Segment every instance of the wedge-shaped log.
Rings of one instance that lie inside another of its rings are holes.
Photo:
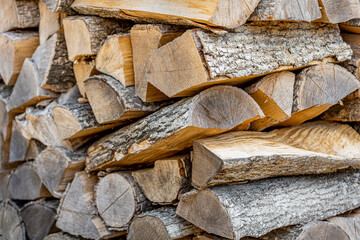
[[[162,22],[171,23],[181,25],[193,25],[206,24],[212,26],[219,26],[227,28],[232,28],[244,24],[256,7],[260,0],[248,1],[225,0],[219,1],[212,0],[204,2],[199,2],[195,3],[190,1],[182,0],[170,1],[172,0],[166,0],[156,5],[152,0],[138,0],[131,2],[111,0],[107,2],[94,0],[75,0],[71,8],[82,14],[86,14],[99,15],[105,17],[113,17],[129,19],[137,21]]]
[[[71,13],[76,13],[70,8],[71,6],[71,4],[75,1],[73,0],[40,0],[45,3],[46,3],[47,8],[48,8],[53,12]]]
[[[51,234],[45,237],[44,240],[82,240],[82,238],[73,236],[73,235],[68,234],[64,233],[55,233]]]
[[[25,228],[20,212],[19,208],[16,204],[16,203],[10,200],[6,200],[1,203],[0,208],[0,236],[3,236],[5,240],[6,239],[12,239],[25,240],[27,239],[26,235]]]
[[[5,140],[9,140],[11,136],[12,126],[12,121],[14,117],[14,114],[9,114],[9,113],[6,108],[6,106],[8,103],[10,96],[12,92],[13,88],[9,86],[5,86],[4,84],[0,84],[0,131],[2,135]]]
[[[134,219],[129,227],[127,239],[132,240],[136,240],[157,239],[162,240],[177,239],[181,239],[194,234],[201,232],[201,230],[185,220],[176,215],[175,207],[163,207],[152,211],[146,212],[134,218]]]
[[[126,22],[121,25],[116,20],[106,19],[94,16],[70,16],[63,20],[66,43],[69,59],[73,61],[80,58],[92,56],[97,54],[101,46],[102,41],[106,39],[108,35],[128,31],[130,26]]]
[[[41,198],[47,197],[51,197],[51,195],[44,185],[42,184],[41,180],[38,175],[36,168],[33,163],[29,162],[23,164],[16,169],[11,175],[9,179],[8,185],[8,189],[12,199],[21,200],[35,200]]]
[[[180,37],[158,49],[153,50],[149,59],[146,72],[146,80],[169,97],[189,96],[209,86],[219,84],[243,84],[257,77],[279,71],[297,69],[322,62],[341,61],[350,59],[352,53],[350,47],[342,41],[338,27],[330,24],[271,22],[253,22],[237,28],[232,32],[222,35],[218,35],[198,29],[189,30]]]
[[[343,30],[350,32],[356,33],[360,33],[360,18],[356,19],[354,19],[347,22],[346,22],[339,24],[340,28]]]
[[[40,16],[38,6],[38,1],[26,0],[1,0],[0,3],[1,8],[0,9],[0,33],[5,32],[9,30],[21,28],[33,28],[39,26]]]
[[[27,235],[30,240],[43,240],[45,236],[52,232],[56,232],[57,230],[55,226],[56,218],[56,211],[59,201],[55,200],[37,200],[39,201],[30,202],[26,204],[21,208],[20,213],[24,223]]]
[[[50,146],[40,153],[35,162],[38,175],[43,183],[52,195],[52,196],[57,198],[61,198],[67,186],[73,179],[76,173],[82,171],[85,165],[85,155],[84,151],[78,150],[80,151],[72,152],[60,147],[54,147]]]
[[[136,95],[134,87],[124,87],[118,80],[106,75],[98,75],[89,78],[85,82],[85,90],[97,122],[101,124],[116,123],[125,123],[131,120],[145,116],[159,109],[164,104],[157,104],[143,103],[141,99]]]
[[[159,160],[154,163],[154,168],[141,170],[133,172],[132,174],[142,190],[144,194],[152,203],[164,205],[176,203],[180,194],[190,190],[190,177],[191,171],[190,167],[191,163],[188,155],[180,155],[167,159]]]
[[[84,81],[90,77],[100,74],[100,72],[96,70],[95,61],[94,59],[86,59],[82,60],[79,60],[75,62],[74,63],[73,68],[77,84],[80,92],[83,97],[86,98],[87,96],[86,94]]]
[[[41,44],[48,40],[48,38],[52,36],[54,34],[62,29],[63,25],[62,26],[62,21],[66,16],[66,14],[62,13],[52,12],[47,6],[45,2],[41,1],[39,1],[40,21],[39,28],[39,32],[40,44]]]
[[[294,127],[266,133],[254,132],[244,132],[240,131],[227,133],[209,138],[194,141],[193,148],[192,185],[198,188],[205,188],[211,186],[236,182],[246,182],[250,180],[256,180],[264,178],[288,175],[295,175],[329,173],[345,168],[360,168],[360,161],[356,160],[360,157],[360,151],[356,149],[360,148],[360,136],[354,129],[347,125],[325,122],[314,122]],[[318,143],[316,148],[310,145]],[[296,138],[295,142],[286,139],[293,139]]]
[[[287,71],[283,71],[285,72],[275,73],[267,76],[262,79],[258,82],[246,88],[245,90],[258,104],[261,108],[265,115],[265,117],[261,119],[255,121],[251,123],[251,129],[253,130],[260,131],[277,123],[287,119],[291,116],[293,101],[293,95],[295,79],[295,74]]]
[[[339,23],[345,22],[350,20],[360,18],[360,2],[357,0],[319,0],[319,2],[321,9],[323,17],[319,21],[325,22],[329,22],[334,24]]]
[[[217,86],[203,92],[192,98],[185,99],[164,108],[97,141],[88,150],[88,156],[86,162],[86,171],[92,171],[106,168],[110,166],[126,167],[134,165],[147,165],[152,163],[161,158],[165,158],[175,154],[187,148],[191,147],[192,140],[225,132],[237,127],[240,129],[249,129],[249,123],[263,116],[262,111],[253,99],[241,89],[229,86]]]
[[[39,36],[38,32],[34,31],[17,30],[0,34],[0,52],[2,53],[0,56],[0,74],[3,80],[6,85],[14,85],[17,79],[22,67],[24,60],[32,56],[39,44]]]
[[[183,195],[177,209],[177,214],[202,229],[208,232],[232,239],[239,239],[246,236],[259,237],[277,228],[331,217],[358,207],[360,202],[356,197],[360,192],[360,186],[359,181],[360,173],[357,169],[345,172],[321,175],[290,177],[275,178],[257,181],[252,183],[239,185],[220,186],[198,191],[192,191]]]

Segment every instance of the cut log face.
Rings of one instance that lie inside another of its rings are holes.
[[[35,162],[38,175],[43,183],[53,196],[57,198],[61,198],[67,186],[73,179],[76,173],[80,171],[84,168],[85,164],[85,154],[81,151],[71,152],[63,148],[49,146],[37,157]]]
[[[42,183],[37,173],[36,167],[31,163],[25,163],[18,167],[11,175],[9,179],[8,185],[8,189],[12,198],[18,200],[35,200],[41,198],[48,197],[52,196]]]
[[[169,97],[191,96],[207,87],[218,84],[243,84],[257,77],[271,73],[286,70],[293,70],[324,62],[343,61],[350,59],[352,53],[350,47],[342,41],[338,27],[330,24],[309,23],[301,22],[297,23],[283,22],[253,22],[237,28],[232,32],[222,35],[213,34],[197,29],[189,30],[180,37],[158,49],[153,50],[149,59],[146,72],[146,78],[149,83]],[[268,52],[277,52],[270,56]],[[249,60],[256,58],[256,62]]]
[[[163,207],[158,209],[144,213],[134,218],[134,219],[129,227],[127,239],[130,240],[160,240],[181,239],[190,235],[201,232],[201,230],[185,220],[177,216],[176,213],[175,208],[171,207]]]
[[[292,116],[288,119],[278,124],[277,126],[291,126],[296,125],[313,118],[319,115],[351,93],[360,88],[360,81],[353,75],[344,68],[337,65],[329,64],[321,64],[303,70],[300,74],[297,75],[294,88],[294,102],[292,112]]]
[[[0,9],[0,33],[8,31],[13,29],[24,28],[33,28],[39,26],[40,16],[38,6],[38,1],[18,0],[1,0],[0,3],[1,8]]]
[[[7,200],[7,201],[2,202],[0,206],[0,236],[2,236],[6,239],[11,239],[26,240],[27,238],[26,239],[25,227],[21,216],[20,211],[16,204],[12,201],[11,200]]]
[[[267,76],[262,79],[244,90],[258,103],[265,115],[265,117],[261,119],[255,121],[251,123],[251,130],[260,131],[275,124],[279,122],[287,119],[291,116],[293,101],[293,95],[295,79],[295,74],[287,71],[283,71],[285,72],[275,73]]]
[[[106,39],[108,35],[122,32],[126,32],[129,27],[126,23],[122,26],[114,20],[108,19],[104,19],[99,17],[91,16],[70,16],[63,20],[65,36],[69,59],[73,61],[80,58],[92,56],[97,54],[101,46],[102,41]]]
[[[154,203],[163,205],[176,203],[178,201],[178,197],[182,192],[186,192],[190,187],[190,160],[188,155],[182,155],[163,160],[159,160],[154,163],[154,168],[141,170],[133,172],[132,174],[142,190],[144,194],[150,201]]]
[[[84,81],[90,77],[96,75],[100,74],[100,72],[96,70],[95,62],[94,58],[89,60],[79,60],[75,62],[74,63],[73,68],[76,80],[79,90],[81,94],[84,98],[87,98]]]
[[[232,132],[204,139],[194,141],[193,150],[192,185],[198,188],[204,188],[215,185],[249,181],[264,178],[288,175],[297,175],[327,173],[334,172],[340,169],[347,168],[360,168],[360,161],[356,160],[360,157],[360,135],[353,129],[349,126],[340,124],[323,122],[314,122],[291,128],[276,130],[267,133],[251,132]]]
[[[143,103],[141,99],[136,95],[134,86],[125,88],[118,80],[106,75],[99,75],[90,78],[85,81],[85,90],[96,119],[98,123],[103,124],[114,123],[118,122],[123,124],[133,119],[136,119],[147,115],[159,109],[163,104],[157,104]]]
[[[82,0],[75,0],[72,6],[73,9],[82,14],[86,14],[99,15],[104,17],[108,16],[136,20],[140,21],[142,19],[149,22],[163,21],[168,23],[192,25],[198,25],[198,23],[214,26],[219,26],[227,28],[232,28],[244,24],[256,7],[260,0],[248,1],[224,0],[218,1],[212,0],[204,2],[195,3],[190,1],[179,0],[175,1],[166,0],[159,4],[154,4],[154,2],[150,0],[138,0],[130,2],[112,0],[110,1]]]
[[[360,33],[360,18],[358,19],[353,19],[347,22],[346,22],[339,24],[340,28],[343,30],[354,33]]]
[[[22,67],[24,60],[32,56],[39,44],[39,36],[38,32],[34,31],[17,30],[0,34],[0,52],[2,53],[0,56],[0,74],[3,80],[6,85],[14,85],[17,79]]]
[[[328,219],[328,221],[342,229],[345,233],[346,232],[349,237],[349,239],[356,239],[360,237],[360,214],[359,209],[355,209],[357,210],[351,211],[351,213],[334,217]]]
[[[148,165],[159,159],[168,157],[192,146],[192,140],[225,132],[237,127],[245,129],[249,128],[249,123],[263,116],[262,111],[253,99],[241,89],[229,86],[217,86],[203,92],[192,98],[182,100],[172,105],[166,107],[97,141],[88,150],[88,156],[86,162],[86,167],[87,171],[92,171],[102,169],[114,165],[121,167],[126,167],[136,165]]]
[[[39,28],[40,44],[41,44],[48,40],[49,36],[50,37],[61,29],[62,29],[62,21],[66,16],[66,14],[53,12],[48,8],[45,2],[39,0],[40,20]],[[55,2],[57,1],[52,1]]]
[[[275,178],[263,180],[247,184],[238,185],[220,186],[198,191],[192,191],[183,195],[177,209],[177,214],[188,221],[210,233],[237,240],[245,236],[259,237],[277,228],[327,218],[350,210],[358,207],[360,203],[356,198],[360,191],[359,179],[360,175],[359,171],[348,171],[339,173],[321,175]]]
[[[21,216],[23,220],[25,227],[27,235],[30,240],[43,240],[45,236],[54,231],[56,231],[55,225],[56,219],[56,210],[58,205],[58,201],[48,201],[41,200],[27,203],[24,207],[21,208]]]
[[[329,22],[335,24],[345,22],[354,19],[360,18],[360,2],[357,0],[319,0],[319,2],[322,12],[323,18],[318,21],[322,21]]]
[[[55,233],[51,234],[45,237],[44,240],[80,240],[83,238],[73,236],[65,233]]]
[[[9,193],[7,184],[10,176],[11,175],[11,171],[9,170],[0,170],[0,201],[2,202],[6,200],[6,199],[10,199],[10,193]]]

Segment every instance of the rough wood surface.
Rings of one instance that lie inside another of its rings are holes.
[[[12,120],[15,118],[14,114],[9,114],[9,113],[6,108],[6,106],[8,103],[10,96],[12,92],[13,88],[9,86],[5,86],[4,84],[0,84],[0,132],[4,139],[8,141],[9,140],[11,136],[12,126]]]
[[[360,135],[348,125],[324,122],[314,122],[291,128],[282,129],[277,131],[263,133],[257,132],[244,132],[240,131],[227,133],[205,139],[195,140],[193,144],[192,175],[192,185],[198,188],[204,188],[215,185],[226,184],[237,182],[244,183],[251,180],[288,175],[297,175],[327,173],[334,172],[340,169],[347,168],[360,168],[359,161],[357,160],[360,156],[360,151],[356,149],[360,148]],[[296,139],[292,143],[289,139]],[[316,147],[312,146],[316,141]]]
[[[360,203],[357,197],[360,190],[359,179],[360,175],[359,171],[352,170],[345,172],[321,175],[290,177],[275,178],[257,181],[252,183],[239,185],[221,186],[211,188],[199,191],[192,191],[183,195],[177,209],[177,214],[199,227],[208,232],[232,239],[239,239],[246,236],[259,237],[277,228],[317,220],[323,219],[337,215],[358,207]]]
[[[27,0],[1,0],[0,3],[1,8],[0,9],[0,33],[8,31],[13,29],[24,28],[33,28],[39,26],[40,16],[38,6],[38,0],[31,1]]]
[[[188,236],[196,233],[201,232],[201,230],[185,220],[177,216],[176,212],[174,207],[163,207],[158,209],[143,213],[136,217],[134,219],[129,227],[127,239],[130,240],[159,240],[182,239]]]
[[[0,236],[2,236],[7,240],[12,239],[21,240],[25,240],[27,239],[24,224],[20,214],[20,211],[17,205],[13,201],[9,200],[2,202],[0,206]]]
[[[322,21],[329,22],[335,24],[345,22],[354,19],[360,18],[360,4],[359,0],[319,0],[319,2],[321,9],[323,17],[318,21]]]
[[[81,60],[75,61],[73,67],[74,73],[79,90],[81,94],[84,98],[87,98],[84,81],[90,77],[100,74],[100,72],[96,70],[95,61],[94,59],[83,59],[85,60]]]
[[[43,1],[40,0],[39,3],[40,18],[39,31],[40,44],[41,44],[48,40],[48,38],[52,36],[54,34],[62,29],[63,25],[62,26],[62,21],[66,16],[66,14],[62,13],[52,12]]]
[[[350,45],[350,46],[353,51],[353,57],[356,58],[360,58],[360,34],[342,33],[341,34],[341,35],[343,39],[346,43]]]
[[[360,112],[359,108],[360,104],[360,99],[358,98],[352,99],[348,99],[346,98],[339,103],[331,107],[325,112],[320,116],[321,119],[330,121],[351,122],[355,122],[360,121]]]
[[[50,146],[45,149],[36,159],[35,164],[36,164],[37,172],[41,180],[53,197],[61,198],[67,186],[73,179],[76,173],[84,169],[85,163],[85,155],[84,151],[80,151],[72,152],[60,147],[54,147]]]
[[[0,200],[1,202],[7,200],[5,199],[10,199],[10,194],[8,190],[7,184],[10,176],[11,174],[11,170],[0,170]]]
[[[99,75],[88,78],[85,82],[85,90],[97,122],[101,124],[114,123],[118,122],[123,124],[129,122],[130,120],[140,118],[158,110],[164,104],[160,103],[159,104],[143,103],[141,99],[136,95],[134,87],[124,87],[118,80],[106,75]]]
[[[293,70],[325,62],[350,60],[352,52],[349,46],[342,41],[339,29],[336,25],[299,22],[253,22],[237,28],[232,32],[222,35],[213,34],[197,29],[187,31],[180,37],[158,49],[153,50],[149,59],[146,72],[146,80],[169,97],[189,96],[209,86],[219,84],[243,84],[257,77],[271,73],[286,70]]]
[[[352,211],[349,213],[327,219],[328,221],[342,229],[349,237],[349,239],[356,239],[360,238],[360,214],[359,209],[355,209],[357,210]]]
[[[17,79],[22,67],[24,60],[32,56],[39,44],[39,36],[38,32],[34,31],[26,30],[18,30],[16,31],[6,32],[0,34],[0,53],[1,51],[0,60],[0,74],[3,80],[6,85],[14,85]]]
[[[45,237],[44,240],[82,240],[82,238],[73,236],[73,235],[68,234],[64,233],[55,233],[51,234]]]
[[[147,165],[152,163],[161,158],[166,158],[192,146],[192,140],[218,134],[232,129],[236,127],[247,129],[250,122],[263,116],[262,111],[253,99],[241,89],[229,86],[217,86],[203,92],[192,98],[185,99],[164,108],[97,141],[88,150],[88,156],[86,162],[86,171],[92,171],[106,168],[112,165],[123,167],[138,165]]]
[[[356,19],[354,19],[347,22],[346,22],[339,24],[340,28],[343,30],[350,32],[356,33],[360,33],[360,18]]]
[[[73,0],[40,0],[44,2],[45,2],[48,8],[53,12],[72,13],[70,14],[76,13],[70,8],[71,6],[71,4],[75,1]]]
[[[190,190],[190,182],[191,166],[190,159],[188,155],[179,155],[168,159],[160,160],[156,161],[153,168],[136,171],[132,173],[133,176],[139,185],[147,199],[156,204],[164,205],[173,204],[177,202],[180,194]]]

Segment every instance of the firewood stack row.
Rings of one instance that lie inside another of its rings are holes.
[[[360,0],[217,0],[199,1],[177,0],[0,0],[0,215],[0,239],[21,240],[127,239],[132,240],[213,239],[356,240],[360,235]]]

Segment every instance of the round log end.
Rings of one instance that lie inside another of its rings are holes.
[[[24,240],[26,239],[25,227],[18,208],[15,203],[9,200],[8,201],[4,201],[0,206],[0,236],[4,237],[4,239],[11,240],[9,239]]]
[[[78,132],[82,130],[82,128],[77,119],[68,109],[62,106],[57,106],[53,108],[53,116],[60,135],[62,139],[66,139],[69,138],[74,135]]]
[[[350,240],[349,236],[346,233],[346,232],[339,227],[331,223],[327,222],[318,222],[310,226],[305,226],[306,229],[301,233],[297,240],[316,240],[320,239],[333,240]]]
[[[139,217],[133,220],[130,226],[129,227],[128,233],[127,240],[166,240],[170,239],[170,237],[164,224],[161,220],[155,217],[151,216],[142,216],[144,217]]]

